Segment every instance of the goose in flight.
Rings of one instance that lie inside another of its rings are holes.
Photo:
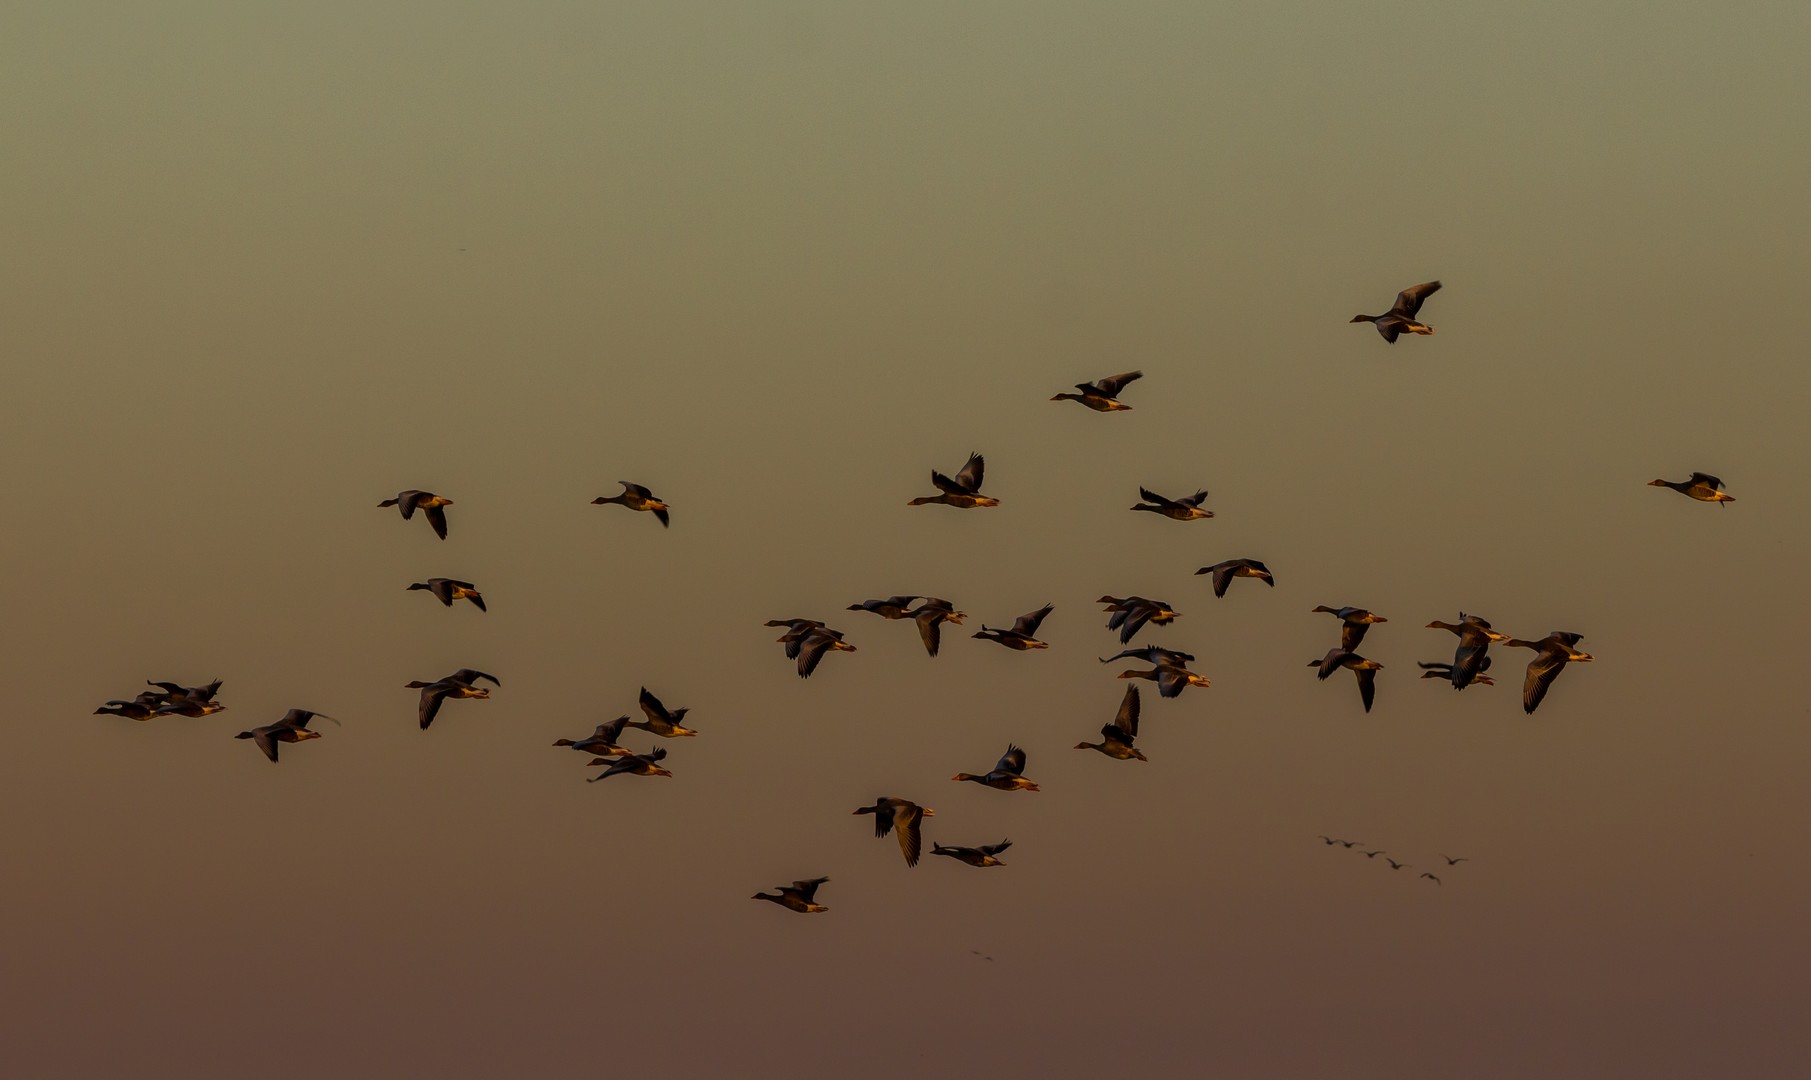
[[[1507,636],[1493,630],[1489,622],[1461,612],[1459,624],[1451,624],[1438,620],[1429,623],[1426,627],[1446,630],[1458,636],[1459,640],[1452,667],[1451,682],[1456,689],[1461,689],[1473,682],[1486,666],[1487,650],[1491,643],[1507,641]]]
[[[427,590],[445,606],[451,607],[454,601],[460,599],[467,599],[481,612],[488,611],[484,599],[477,589],[472,583],[448,578],[434,577],[425,582],[411,583],[405,591]]]
[[[821,631],[839,639],[843,635],[838,631],[830,630],[824,623],[809,619],[792,619],[788,620],[769,620],[764,625],[770,627],[787,627],[786,631],[776,640],[784,644],[786,658],[797,659],[801,650],[803,640],[812,633]]]
[[[828,882],[830,878],[826,877],[794,881],[791,886],[779,886],[774,894],[759,892],[750,898],[771,901],[798,913],[821,913],[829,910],[826,906],[813,902],[818,886]]]
[[[1336,608],[1323,605],[1312,609],[1315,613],[1325,612],[1333,614],[1342,621],[1341,649],[1354,652],[1371,625],[1389,621],[1383,617],[1361,608],[1348,606]]]
[[[1443,855],[1442,853],[1442,858],[1449,867],[1465,861],[1472,861],[1467,857],[1460,857],[1456,858]]]
[[[215,700],[214,696],[222,684],[222,680],[216,679],[210,685],[202,687],[181,687],[172,683],[149,683],[166,691],[166,697],[151,715],[156,716],[180,715],[193,718],[205,717],[226,710],[227,706]]]
[[[1173,500],[1157,494],[1141,486],[1138,493],[1143,501],[1130,510],[1153,512],[1174,520],[1185,521],[1207,519],[1215,516],[1212,511],[1201,509],[1200,504],[1210,494],[1205,490],[1200,490],[1190,496]]]
[[[426,491],[411,489],[400,492],[395,498],[384,500],[378,504],[379,508],[397,506],[404,520],[409,520],[416,509],[421,509],[437,535],[443,540],[447,538],[447,523],[443,507],[453,505],[453,501]]]
[[[626,715],[609,722],[597,725],[592,735],[580,740],[560,739],[551,745],[558,747],[567,747],[605,760],[616,757],[629,756],[632,752],[616,743],[630,719]]]
[[[1441,879],[1430,872],[1422,872],[1418,877],[1431,880],[1437,885],[1442,885]]]
[[[989,628],[983,623],[982,630],[971,637],[995,641],[1009,648],[1020,651],[1048,648],[1048,643],[1038,640],[1035,636],[1041,623],[1053,610],[1054,604],[1047,603],[1041,609],[1021,615],[1010,629]]]
[[[1137,649],[1127,649],[1112,657],[1101,659],[1101,663],[1110,663],[1123,659],[1137,659],[1158,666],[1170,665],[1180,667],[1197,660],[1194,655],[1152,645]]]
[[[664,528],[669,526],[669,505],[654,496],[652,492],[644,486],[626,481],[618,481],[623,490],[619,495],[608,497],[599,497],[592,500],[592,505],[614,504],[621,505],[635,511],[652,512]]]
[[[940,625],[945,622],[961,625],[965,618],[965,613],[954,609],[948,601],[937,598],[924,598],[924,602],[909,614],[917,626],[922,642],[928,653],[933,658],[937,656],[940,648]]]
[[[916,595],[895,595],[882,600],[871,599],[847,606],[848,611],[865,611],[877,614],[888,620],[895,620],[912,617],[913,612],[908,610],[912,602],[923,598]]]
[[[630,755],[615,759],[604,772],[594,777],[588,778],[587,782],[596,782],[611,776],[624,773],[641,776],[654,777],[671,777],[673,773],[657,764],[666,757],[666,749],[657,747],[645,755]]]
[[[1438,679],[1450,681],[1454,675],[1455,665],[1441,662],[1417,662],[1417,666],[1423,670],[1422,679]],[[1494,679],[1484,674],[1491,666],[1492,658],[1485,656],[1480,663],[1476,674],[1472,676],[1472,683],[1484,685],[1494,685]]]
[[[1404,868],[1408,868],[1411,864],[1401,863],[1386,856],[1386,862],[1388,862],[1392,870],[1399,870]]]
[[[1117,760],[1134,759],[1147,762],[1146,756],[1134,746],[1137,733],[1141,709],[1140,695],[1136,685],[1128,685],[1115,718],[1101,729],[1102,740],[1099,744],[1084,742],[1077,744],[1074,749],[1091,749]]]
[[[1160,626],[1173,622],[1181,613],[1170,607],[1166,602],[1134,596],[1119,599],[1105,594],[1097,602],[1107,605],[1105,611],[1112,613],[1106,625],[1109,630],[1117,629],[1122,645],[1128,643],[1147,622]]]
[[[826,653],[843,651],[854,652],[858,648],[843,641],[843,633],[820,627],[803,635],[797,642],[797,673],[800,678],[809,678]]]
[[[1021,776],[1026,764],[1026,752],[1010,743],[1008,749],[989,773],[980,775],[963,772],[951,778],[955,781],[972,781],[1001,791],[1040,791],[1039,785]]]
[[[996,844],[973,847],[949,846],[933,843],[932,854],[952,857],[968,865],[979,868],[1007,865],[997,858],[997,854],[1013,846],[1009,838]]]
[[[414,681],[404,686],[421,690],[418,708],[419,729],[428,730],[445,699],[489,699],[490,690],[473,685],[478,679],[485,679],[500,687],[500,683],[494,676],[469,668],[462,668],[452,674],[433,682]]]
[[[139,694],[134,700],[112,699],[94,711],[94,715],[113,715],[141,722],[151,719],[168,699],[168,694],[147,691]]]
[[[1351,323],[1372,322],[1386,342],[1393,344],[1401,333],[1429,335],[1434,333],[1433,328],[1416,320],[1416,316],[1426,299],[1441,288],[1441,283],[1437,280],[1411,286],[1399,293],[1392,308],[1382,315],[1358,315],[1351,318]]]
[[[1375,851],[1369,851],[1367,850],[1359,852],[1365,856],[1365,857],[1373,859],[1378,856],[1387,854],[1387,849],[1380,849]]]
[[[1196,575],[1211,574],[1213,591],[1216,598],[1223,598],[1232,580],[1237,577],[1255,578],[1263,581],[1267,586],[1274,587],[1274,576],[1262,562],[1247,558],[1239,558],[1225,561],[1196,570]]]
[[[916,506],[937,503],[959,508],[992,507],[999,505],[998,499],[980,495],[980,489],[983,483],[985,467],[984,457],[978,453],[972,453],[954,479],[936,471],[931,472],[932,482],[940,491],[939,495],[915,498],[907,505]]]
[[[1659,479],[1651,480],[1648,486],[1654,486],[1670,488],[1699,501],[1712,502],[1722,505],[1736,500],[1722,491],[1724,484],[1718,477],[1695,471],[1685,481],[1675,482]]]
[[[1142,377],[1142,371],[1132,371],[1099,379],[1092,383],[1075,384],[1075,389],[1080,393],[1060,393],[1052,397],[1052,401],[1073,400],[1095,411],[1106,412],[1131,410],[1130,406],[1116,400],[1117,395],[1130,383]]]
[[[900,848],[908,867],[915,867],[919,860],[921,849],[920,825],[923,818],[934,816],[934,811],[905,799],[890,797],[880,797],[873,806],[864,806],[853,811],[854,815],[871,814],[875,815],[875,835],[878,839],[891,833],[896,831]]]
[[[1331,649],[1322,659],[1309,661],[1307,666],[1318,667],[1318,678],[1324,682],[1334,671],[1344,668],[1353,671],[1356,677],[1364,709],[1368,714],[1374,702],[1376,672],[1382,668],[1381,664],[1344,649]]]
[[[279,761],[279,744],[284,743],[295,743],[321,737],[321,733],[308,729],[308,723],[317,717],[339,724],[337,720],[327,715],[300,709],[290,709],[280,720],[274,723],[238,733],[235,739],[251,739],[272,763]]]
[[[1122,671],[1117,677],[1121,679],[1147,679],[1157,682],[1161,698],[1175,698],[1188,686],[1211,687],[1211,681],[1206,677],[1190,671],[1180,664],[1160,663],[1150,671]]]
[[[1502,643],[1507,647],[1533,648],[1537,654],[1528,666],[1525,678],[1523,700],[1525,713],[1532,714],[1540,704],[1552,684],[1569,662],[1593,662],[1596,658],[1575,648],[1584,635],[1555,630],[1546,638],[1536,641],[1509,638]]]
[[[654,695],[643,686],[639,696],[639,705],[648,720],[640,722],[627,721],[625,726],[634,727],[664,737],[680,737],[695,736],[699,733],[683,726],[682,721],[689,707],[670,710]]]

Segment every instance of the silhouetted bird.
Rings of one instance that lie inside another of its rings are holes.
[[[664,527],[669,526],[669,505],[654,496],[650,490],[644,486],[626,481],[618,481],[624,490],[617,496],[594,498],[592,505],[614,504],[621,505],[635,511],[652,512]]]
[[[320,733],[308,729],[309,722],[316,717],[338,723],[333,717],[306,710],[290,709],[280,721],[239,733],[234,738],[241,739],[251,739],[273,764],[279,760],[279,743],[295,743],[321,737]]]
[[[1140,717],[1141,705],[1138,689],[1135,685],[1128,685],[1115,719],[1101,728],[1102,742],[1098,744],[1084,742],[1076,745],[1075,749],[1091,749],[1118,760],[1135,759],[1146,762],[1146,756],[1134,747]]]
[[[1196,570],[1196,575],[1212,574],[1212,585],[1215,598],[1223,598],[1234,577],[1247,577],[1260,579],[1268,586],[1274,587],[1273,575],[1262,562],[1245,557],[1222,562]]]
[[[397,505],[404,520],[409,520],[417,508],[423,510],[426,518],[437,535],[443,540],[447,538],[447,522],[443,507],[453,505],[453,501],[425,491],[411,489],[400,492],[397,497],[379,502],[379,509]]]
[[[907,505],[914,506],[938,503],[960,508],[989,507],[998,506],[999,500],[979,494],[984,479],[985,463],[983,456],[973,452],[954,479],[934,470],[931,474],[932,482],[940,491],[940,495],[915,498]]]
[[[829,910],[826,906],[813,902],[818,887],[829,881],[829,876],[811,879],[794,881],[791,886],[780,886],[776,894],[758,893],[750,898],[770,901],[800,913],[821,913]]]
[[[1014,745],[1009,744],[1009,748],[989,773],[980,775],[963,772],[951,778],[955,781],[970,781],[1003,791],[1040,791],[1039,785],[1021,776],[1026,763],[1026,752]]]
[[[1426,299],[1442,287],[1438,280],[1412,286],[1399,293],[1392,308],[1382,315],[1358,315],[1351,318],[1351,323],[1372,322],[1386,342],[1393,344],[1401,332],[1428,335],[1434,333],[1433,328],[1417,321],[1415,317]]]
[[[1200,508],[1200,503],[1209,495],[1207,491],[1201,490],[1190,496],[1172,500],[1141,487],[1138,494],[1145,501],[1129,509],[1136,511],[1153,512],[1174,520],[1185,521],[1213,518],[1215,513]]]
[[[1321,660],[1310,660],[1307,665],[1318,668],[1318,678],[1324,681],[1336,670],[1343,668],[1353,671],[1356,677],[1364,708],[1367,713],[1371,710],[1375,695],[1375,673],[1382,668],[1381,664],[1343,649],[1330,649]]]
[[[982,867],[1005,866],[1004,862],[994,856],[1010,847],[1012,843],[1009,838],[996,844],[973,847],[947,846],[933,843],[933,854],[951,857],[974,867]]]
[[[1010,648],[1020,651],[1048,648],[1048,643],[1038,640],[1035,635],[1042,622],[1053,610],[1054,605],[1048,603],[1040,609],[1020,616],[1011,629],[988,628],[984,623],[981,631],[971,635],[976,638],[995,641]]]
[[[889,832],[897,831],[899,845],[908,867],[916,866],[919,860],[921,847],[920,824],[923,818],[934,816],[934,811],[907,800],[890,797],[880,797],[873,806],[864,806],[852,812],[857,815],[875,814],[875,837],[885,837]]]
[[[1722,491],[1724,484],[1719,478],[1700,472],[1693,472],[1685,481],[1675,482],[1658,479],[1649,482],[1649,486],[1657,486],[1670,488],[1697,500],[1717,503],[1719,506],[1736,500]]]
[[[1130,410],[1131,407],[1116,400],[1117,395],[1125,386],[1142,377],[1142,371],[1133,371],[1098,379],[1092,383],[1075,384],[1075,389],[1080,393],[1060,393],[1052,397],[1051,401],[1073,400],[1095,411],[1105,412]]]
[[[409,585],[405,591],[427,590],[445,606],[450,607],[456,599],[467,599],[481,612],[488,611],[483,597],[472,583],[434,576],[424,583],[414,583]]]
[[[1341,648],[1354,652],[1372,624],[1388,622],[1388,620],[1365,609],[1350,606],[1335,608],[1322,605],[1312,609],[1315,613],[1324,612],[1333,614],[1344,623],[1342,629]]]
[[[1554,681],[1569,662],[1594,662],[1595,657],[1574,648],[1584,635],[1554,630],[1548,637],[1537,641],[1509,639],[1502,643],[1507,647],[1521,647],[1536,650],[1537,654],[1527,667],[1523,698],[1525,712],[1531,714],[1536,710]]]

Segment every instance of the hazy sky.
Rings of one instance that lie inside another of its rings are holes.
[[[1804,290],[1811,275],[1811,6],[1794,3],[587,3],[171,3],[12,5],[0,18],[0,303],[5,319],[5,754],[0,756],[6,1058],[30,1076],[524,1076],[627,1067],[660,1075],[1217,1075],[1237,1077],[1786,1077],[1806,1060],[1811,737],[1797,652],[1806,597]],[[1139,639],[1196,652],[1214,687],[1145,705],[1144,765],[1080,753],[1120,700],[1098,594],[1167,598],[1184,617]],[[1464,609],[1526,638],[1572,628],[1600,661],[1567,670],[1534,718],[1519,709],[1520,653],[1465,694],[1414,676],[1454,642],[1422,625]],[[548,745],[632,709],[640,685],[690,712],[701,738],[666,743],[675,778],[584,784],[583,758]],[[1016,843],[998,871],[930,859],[913,871],[850,810],[885,793],[934,806],[927,840]],[[1363,651],[1386,664],[1369,717],[1345,673],[1322,685],[1305,666],[1338,639],[1321,603],[1384,613]],[[227,713],[138,724],[89,712],[153,679],[219,678]],[[911,628],[842,607],[914,590],[950,598],[970,616],[931,661]],[[827,618],[860,647],[801,683],[763,619]],[[492,701],[450,703],[425,735],[406,684],[468,664],[502,677]],[[344,719],[273,766],[231,735],[294,706]],[[1350,319],[1435,276],[1430,336],[1387,345]],[[987,453],[994,510],[905,507],[973,449]],[[1028,748],[1035,796],[951,784],[1012,742]],[[1080,379],[1142,367],[1118,416],[1046,400]],[[1017,654],[966,636],[1050,601],[1046,652]],[[1174,495],[1208,487],[1215,520],[1184,525],[1128,511],[1140,484]],[[374,504],[408,486],[455,498],[448,541]],[[760,888],[826,873],[829,914],[804,918],[747,899]],[[1279,579],[1214,598],[1195,568],[1237,555],[1265,559]],[[640,480],[673,503],[673,527],[589,499]],[[1721,510],[1643,484],[1717,472],[1739,501]],[[404,591],[433,574],[476,581],[489,614]],[[1415,865],[1400,874],[1314,837],[1355,836]],[[1424,882],[1440,851],[1474,860]]]

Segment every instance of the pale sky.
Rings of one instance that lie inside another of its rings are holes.
[[[251,5],[178,0],[156,5],[19,5],[0,16],[0,294],[5,314],[5,754],[0,756],[9,1061],[26,1076],[542,1076],[585,1068],[706,1076],[1773,1077],[1804,1066],[1809,713],[1792,650],[1803,636],[1807,376],[1800,328],[1811,228],[1811,7],[1800,4],[643,3]],[[1099,594],[1165,598],[1185,614],[1137,640],[1195,652],[1213,687],[1145,703],[1142,765],[1084,753],[1122,694]],[[1500,651],[1494,688],[1418,681],[1415,660],[1450,660],[1454,638],[1422,626],[1465,609],[1522,638],[1575,629],[1599,661],[1567,670],[1533,718],[1518,705],[1523,652]],[[645,684],[703,733],[665,743],[674,777],[586,783],[582,757],[548,745],[634,708]],[[851,811],[885,793],[934,806],[925,844],[1015,841],[999,870],[928,857],[913,871]],[[1386,616],[1361,651],[1385,664],[1368,717],[1347,673],[1319,684],[1305,665],[1338,640],[1319,604],[1367,606]],[[224,714],[137,724],[90,712],[152,680],[221,679]],[[917,590],[968,612],[931,661],[912,628],[844,607]],[[764,619],[825,618],[858,646],[801,683]],[[1421,311],[1438,333],[1390,345],[1348,319],[1431,277],[1446,283]],[[450,703],[424,735],[406,684],[464,666],[501,677],[491,701]],[[233,735],[295,706],[342,718],[273,766]],[[905,506],[974,449],[987,454],[991,511]],[[1047,651],[1018,654],[967,636],[1051,601]],[[1207,487],[1214,520],[1184,524],[1128,512],[1140,484],[1174,496]],[[375,504],[407,487],[453,497],[447,541]],[[1074,382],[1136,368],[1122,415],[1047,400]],[[949,781],[989,766],[1010,741],[1027,748],[1036,795]],[[1278,586],[1240,581],[1219,601],[1196,568],[1239,555],[1265,560]],[[673,504],[673,525],[589,502],[641,481]],[[1702,469],[1738,499],[1724,510],[1643,485]],[[748,898],[791,879],[830,875],[806,918]],[[475,581],[489,614],[404,590],[431,575]],[[1400,873],[1315,837],[1357,837],[1412,864]]]

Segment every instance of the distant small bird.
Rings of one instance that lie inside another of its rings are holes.
[[[1179,667],[1196,660],[1195,655],[1154,646],[1148,646],[1138,649],[1127,649],[1112,657],[1101,659],[1101,663],[1110,663],[1123,659],[1137,659],[1159,666],[1167,665]]]
[[[1126,644],[1146,623],[1161,626],[1171,623],[1182,614],[1164,601],[1148,599],[1138,596],[1119,598],[1104,594],[1097,602],[1106,605],[1106,610],[1111,613],[1106,625],[1109,630],[1118,629],[1121,644]]]
[[[814,902],[814,897],[819,886],[829,881],[829,876],[795,881],[790,886],[775,887],[779,890],[774,894],[759,892],[750,898],[770,901],[800,913],[820,913],[830,910],[825,906]]]
[[[1331,650],[1321,659],[1308,661],[1308,666],[1318,668],[1318,678],[1324,681],[1335,671],[1343,668],[1353,671],[1356,677],[1364,708],[1367,713],[1371,710],[1374,701],[1376,672],[1384,666],[1379,663],[1365,658],[1355,653],[1336,648]]]
[[[443,540],[447,538],[447,522],[443,507],[453,505],[453,501],[425,491],[411,489],[400,492],[397,497],[379,502],[379,509],[397,505],[404,520],[409,520],[417,508],[423,510],[428,521],[437,535]]]
[[[668,755],[664,748],[657,747],[645,755],[631,755],[615,759],[604,772],[597,776],[588,778],[587,782],[595,782],[617,774],[628,774],[651,777],[671,777],[673,773],[657,764]]]
[[[1724,483],[1717,477],[1700,472],[1692,472],[1686,481],[1676,482],[1659,479],[1651,480],[1648,486],[1668,487],[1699,501],[1711,502],[1722,505],[1735,501],[1733,497],[1723,492]]]
[[[281,720],[274,723],[238,733],[235,739],[251,739],[272,763],[279,761],[279,743],[295,743],[321,737],[321,733],[309,730],[308,725],[311,720],[317,718],[328,720],[338,725],[339,721],[327,715],[300,709],[290,709]]]
[[[896,830],[899,845],[908,867],[915,867],[919,860],[921,848],[920,825],[923,818],[934,816],[935,811],[905,799],[882,796],[871,806],[864,806],[853,811],[854,815],[871,814],[875,816],[875,837],[881,838]]]
[[[488,611],[483,597],[472,583],[441,577],[433,577],[426,582],[411,583],[405,591],[427,590],[449,608],[457,599],[467,599],[481,612]]]
[[[1041,609],[1020,616],[1011,629],[988,628],[984,623],[981,630],[971,637],[995,641],[1009,648],[1020,651],[1048,648],[1048,643],[1038,640],[1035,636],[1041,623],[1053,610],[1054,604],[1047,603]]]
[[[1540,704],[1548,690],[1568,663],[1594,661],[1595,657],[1574,648],[1584,635],[1563,631],[1554,631],[1546,638],[1536,641],[1509,639],[1503,642],[1504,647],[1520,647],[1536,650],[1537,654],[1527,667],[1523,697],[1525,713],[1532,714]]]
[[[1431,880],[1437,885],[1442,885],[1441,879],[1433,874],[1428,872],[1424,872],[1419,875],[1419,878],[1423,878]]]
[[[1003,791],[1040,791],[1039,785],[1022,777],[1027,758],[1025,751],[1015,745],[1010,745],[989,774],[958,773],[952,780],[974,782]]]
[[[1355,841],[1341,840],[1337,842],[1347,849],[1353,849],[1356,845],[1364,843],[1361,841]]]
[[[1323,605],[1312,609],[1315,613],[1325,612],[1333,614],[1343,622],[1341,648],[1347,651],[1355,651],[1371,625],[1389,621],[1365,609],[1350,606],[1335,608]]]
[[[1197,491],[1194,495],[1172,500],[1142,487],[1138,491],[1143,502],[1130,508],[1131,510],[1153,512],[1178,521],[1200,520],[1215,517],[1214,513],[1200,508],[1200,504],[1210,494],[1204,490]]]
[[[642,687],[639,696],[639,704],[648,720],[642,722],[626,721],[626,726],[638,728],[663,737],[685,737],[696,736],[698,732],[683,726],[682,721],[690,707],[669,710],[653,693]]]
[[[592,735],[580,740],[561,739],[551,744],[556,747],[566,747],[605,759],[630,755],[631,751],[616,743],[630,719],[626,715],[609,722],[597,725]]]
[[[1222,562],[1196,570],[1196,575],[1212,574],[1212,585],[1215,598],[1223,598],[1234,577],[1247,577],[1261,579],[1267,586],[1274,587],[1274,576],[1262,562],[1245,557]]]
[[[937,503],[959,508],[992,507],[999,505],[998,499],[980,495],[980,489],[984,480],[985,460],[981,454],[972,452],[966,463],[953,479],[935,471],[931,472],[932,482],[940,491],[940,495],[915,498],[907,505],[914,506]]]
[[[592,500],[592,505],[613,504],[621,505],[635,511],[652,512],[664,527],[669,527],[669,505],[654,496],[652,492],[644,486],[626,481],[618,481],[624,490],[619,495],[608,497],[599,497]]]
[[[1447,856],[1443,854],[1441,856],[1447,865],[1451,866],[1466,861],[1472,861],[1467,857],[1460,857],[1456,858]]]
[[[1080,393],[1060,393],[1052,397],[1051,401],[1073,400],[1095,411],[1106,412],[1131,410],[1130,406],[1116,400],[1117,395],[1124,387],[1142,377],[1142,371],[1133,371],[1098,379],[1092,383],[1075,384],[1075,389]]]
[[[1386,857],[1386,862],[1388,862],[1392,870],[1398,870],[1409,867],[1411,864],[1401,863]]]
[[[1374,851],[1361,851],[1360,853],[1369,858],[1374,858],[1378,856],[1387,854],[1386,850],[1382,849]]]
[[[907,611],[912,602],[922,598],[916,595],[897,595],[881,600],[867,600],[848,606],[847,611],[865,611],[877,614],[888,620],[895,620],[911,617],[911,612]]]
[[[996,844],[976,847],[947,846],[933,843],[933,854],[951,857],[971,866],[979,868],[1007,865],[994,856],[1013,845],[1009,838]]]
[[[923,603],[909,614],[917,626],[922,642],[928,653],[933,658],[938,655],[940,644],[940,625],[945,622],[961,625],[965,618],[965,613],[954,609],[948,601],[937,598],[925,598]]]
[[[1211,686],[1211,679],[1190,671],[1180,664],[1162,662],[1149,671],[1122,671],[1117,677],[1121,679],[1146,679],[1157,682],[1161,698],[1175,698],[1185,689],[1191,686],[1206,688]]]
[[[1092,749],[1117,760],[1135,759],[1142,761],[1148,760],[1145,755],[1134,747],[1140,717],[1141,705],[1138,689],[1135,685],[1128,685],[1115,719],[1101,728],[1102,742],[1098,744],[1084,742],[1076,745],[1074,749]]]
[[[1332,846],[1341,842],[1340,841],[1322,834],[1317,837],[1322,840],[1326,846]]]
[[[1399,293],[1393,306],[1387,313],[1375,316],[1362,314],[1352,317],[1350,323],[1372,322],[1386,342],[1393,344],[1401,333],[1429,335],[1435,333],[1432,327],[1418,321],[1415,317],[1426,299],[1441,288],[1441,282],[1436,280],[1411,286]]]

